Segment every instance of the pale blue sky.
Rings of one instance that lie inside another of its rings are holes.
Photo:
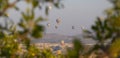
[[[81,34],[81,26],[82,26],[87,29],[90,29],[90,27],[93,23],[94,25],[95,18],[98,16],[104,16],[104,10],[111,7],[111,4],[107,1],[109,0],[64,0],[62,1],[65,7],[64,9],[59,9],[53,8],[50,12],[49,16],[49,20],[46,22],[44,22],[45,26],[48,22],[52,25],[48,28],[46,28],[46,32],[49,33],[56,33],[66,35],[74,35]],[[12,19],[13,19],[16,21],[18,20],[15,20],[21,17],[17,14],[20,14],[18,13],[13,10],[11,10],[10,13],[12,15],[10,15]],[[62,22],[61,23],[58,27],[58,29],[55,29],[56,21],[56,20],[59,16],[60,17],[62,18]],[[25,3],[21,2],[17,4],[19,5],[18,6],[22,7],[21,11],[22,10],[24,10],[26,6]],[[37,11],[36,10],[37,15],[45,14],[44,13],[42,10],[41,12]],[[75,29],[73,30],[72,31],[72,26],[75,26]]]

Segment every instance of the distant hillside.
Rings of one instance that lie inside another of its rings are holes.
[[[71,36],[59,35],[61,34],[49,33],[51,34],[46,34],[42,37],[44,38],[38,39],[32,39],[33,44],[34,43],[38,42],[36,43],[40,42],[42,43],[45,42],[56,43],[60,43],[61,40],[63,40],[67,43],[73,42],[72,41],[73,37]]]
[[[61,40],[64,40],[66,44],[67,43],[72,43],[72,41],[74,38],[75,37],[79,39],[83,44],[93,44],[97,43],[93,40],[89,38],[90,39],[86,39],[82,37],[82,35],[71,36],[67,36],[53,33],[49,33],[51,34],[47,34],[42,37],[44,38],[38,39],[32,39],[32,43],[39,43],[37,42],[44,43],[49,43],[47,42],[52,43],[60,43]]]

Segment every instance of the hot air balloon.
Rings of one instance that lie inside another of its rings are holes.
[[[64,40],[61,40],[61,45],[64,46],[65,45]]]
[[[61,22],[61,18],[57,18],[59,19],[56,19],[57,24],[60,24]]]
[[[47,23],[47,27],[50,27],[50,23]]]
[[[56,30],[58,27],[56,24],[55,26]]]
[[[74,25],[73,27],[72,25],[72,29],[75,29]]]
[[[49,4],[48,9],[51,10],[52,8],[51,4],[50,6]]]
[[[85,29],[82,25],[81,28],[83,31]]]

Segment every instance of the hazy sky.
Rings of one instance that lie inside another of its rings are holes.
[[[52,25],[48,28],[45,29],[47,29],[46,32],[49,33],[55,33],[67,35],[76,35],[81,33],[81,26],[87,29],[90,29],[90,27],[93,23],[94,25],[94,22],[97,16],[104,16],[104,10],[108,8],[110,8],[111,4],[107,1],[109,0],[63,0],[63,3],[65,7],[64,9],[59,9],[53,8],[50,12],[49,16],[49,20],[46,22],[44,22],[45,26],[48,22],[49,23]],[[19,18],[19,16],[16,12],[12,11],[10,11],[11,17],[12,18],[16,20],[14,21],[18,21],[15,19]],[[55,29],[56,21],[56,19],[59,17],[61,17],[62,21],[60,25],[59,24],[58,29]],[[22,2],[18,4],[23,9],[27,6]],[[37,12],[39,11],[35,12],[39,15],[42,13],[44,13],[43,11],[41,12]],[[75,26],[75,28],[73,31],[72,26]],[[13,18],[14,17],[16,18]]]
[[[56,33],[68,35],[73,35],[80,34],[81,32],[81,26],[82,26],[87,29],[89,29],[92,24],[94,24],[94,22],[97,16],[104,16],[104,10],[108,8],[110,8],[111,4],[106,0],[65,0],[64,2],[65,8],[63,9],[58,9],[60,10],[53,9],[50,13],[50,18],[49,22],[53,25],[49,28],[47,28],[47,32],[50,33]],[[54,24],[56,24],[55,22],[57,17],[61,17],[62,18],[62,22],[58,29],[56,29],[54,28]],[[72,30],[72,27],[70,26],[75,26],[75,28],[76,29]]]

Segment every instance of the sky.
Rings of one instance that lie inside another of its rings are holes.
[[[104,10],[106,10],[106,9],[111,7],[112,5],[107,1],[109,0],[63,0],[62,3],[63,3],[65,7],[61,9],[52,8],[52,10],[50,10],[49,17],[48,15],[49,20],[45,22],[42,23],[46,26],[46,28],[45,32],[48,33],[55,33],[65,35],[77,35],[82,33],[82,32],[81,29],[82,31],[81,27],[85,29],[90,29],[91,25],[93,25],[95,20],[96,20],[96,17],[101,16],[99,17],[104,16],[105,16]],[[17,22],[20,21],[15,19],[17,19],[21,17],[19,14],[21,14],[14,11],[15,10],[11,10],[9,11],[10,15],[10,18],[13,19]],[[17,5],[23,9],[20,10],[24,10],[27,6],[26,7],[25,3],[21,2],[17,4]],[[60,17],[61,19],[61,23],[62,24],[58,25],[58,29],[55,29],[55,25],[57,25],[56,20],[56,19]],[[37,10],[36,12],[37,16],[40,15],[44,14],[42,15],[45,16],[43,11],[41,11],[41,12]],[[48,23],[50,23],[50,27],[49,28],[45,25]],[[74,28],[76,29],[72,29],[72,26],[76,27]]]
[[[55,33],[67,35],[77,35],[82,33],[81,29],[82,31],[81,27],[85,29],[90,29],[91,25],[93,25],[95,20],[96,20],[96,17],[101,16],[99,17],[105,16],[105,15],[104,11],[108,8],[110,8],[112,6],[109,2],[108,0],[67,0],[63,1],[63,3],[65,7],[64,9],[57,9],[57,10],[55,9],[51,10],[49,18],[51,19],[47,22],[51,23],[51,27],[49,29],[48,27],[46,32],[49,33]],[[58,17],[61,17],[62,22],[61,23],[58,27],[58,29],[55,29],[54,26],[56,24],[55,22]],[[75,26],[75,28],[73,31],[72,26]]]

